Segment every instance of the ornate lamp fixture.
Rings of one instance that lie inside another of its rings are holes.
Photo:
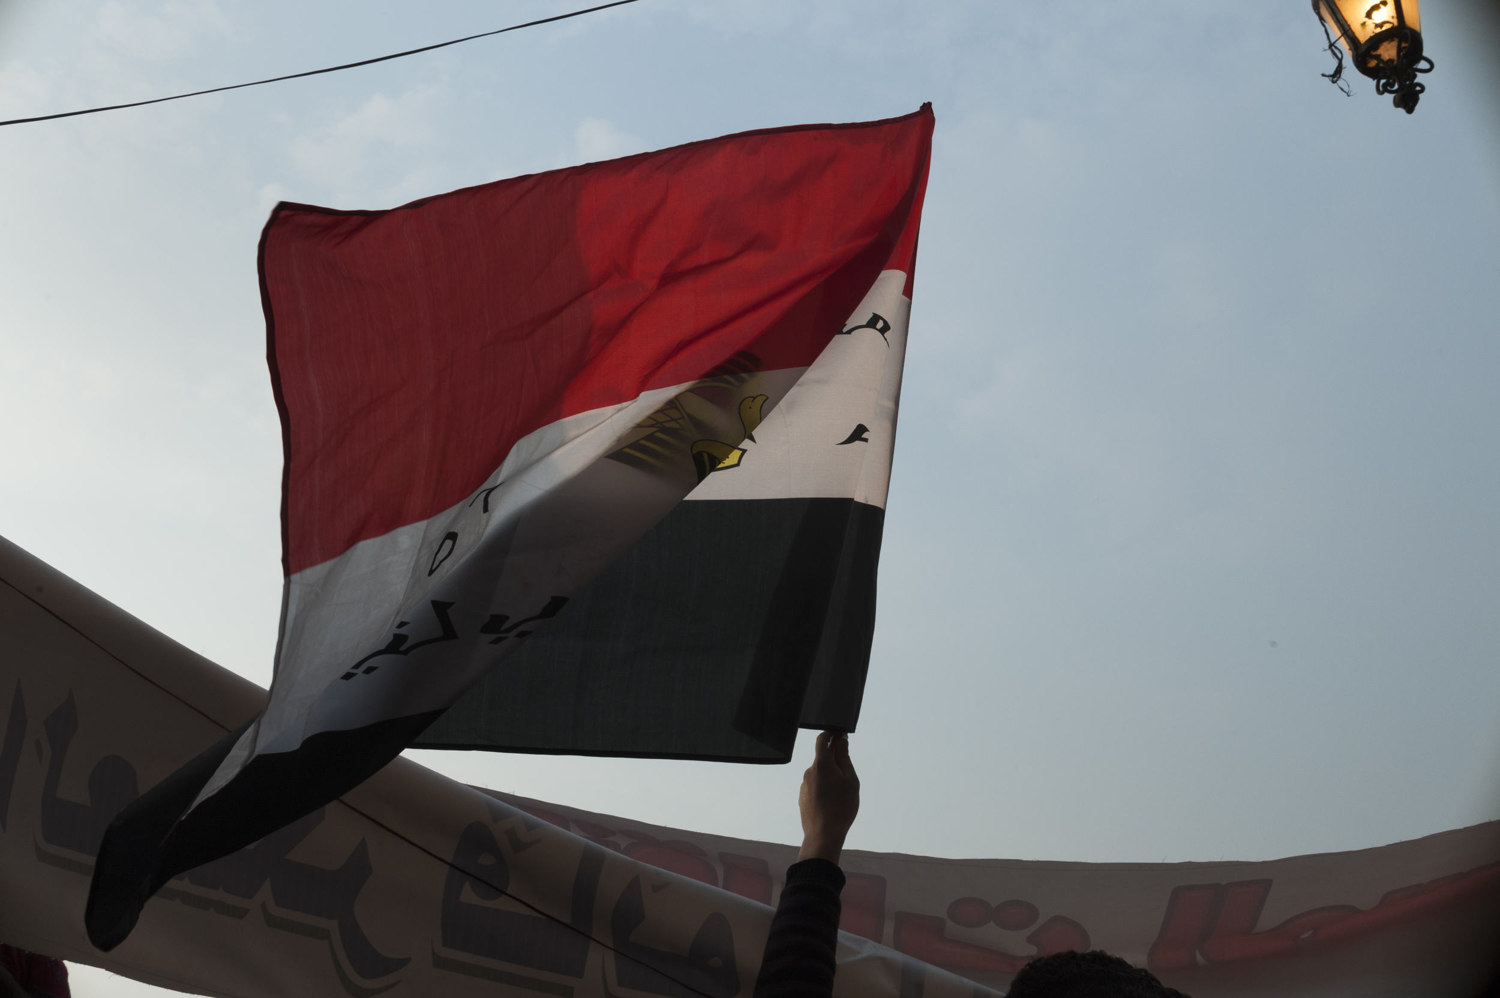
[[[1312,0],[1312,6],[1324,27],[1329,49],[1338,61],[1335,70],[1325,76],[1339,86],[1344,68],[1342,46],[1360,73],[1375,80],[1377,93],[1394,95],[1393,104],[1411,114],[1425,86],[1415,78],[1432,70],[1433,62],[1422,55],[1418,0]]]

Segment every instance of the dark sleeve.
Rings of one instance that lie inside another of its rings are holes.
[[[762,962],[753,993],[753,998],[826,998],[832,994],[836,960],[837,931],[841,912],[840,894],[846,879],[837,865],[822,859],[809,859],[791,865],[770,929]]]
[[[69,998],[70,994],[66,964],[59,960],[36,954],[8,945],[0,945],[0,996],[7,998],[11,995],[36,996],[40,998]]]

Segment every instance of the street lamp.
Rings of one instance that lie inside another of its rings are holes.
[[[1393,104],[1411,114],[1425,88],[1416,78],[1418,73],[1428,73],[1433,67],[1432,60],[1423,56],[1418,0],[1312,0],[1312,6],[1324,27],[1329,49],[1338,61],[1333,73],[1325,74],[1335,84],[1340,84],[1343,68],[1343,56],[1339,44],[1348,53],[1359,72],[1375,80],[1377,93],[1394,95]]]

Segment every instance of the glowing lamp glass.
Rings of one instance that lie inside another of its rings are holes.
[[[1423,57],[1418,0],[1312,0],[1314,9],[1326,27],[1329,35],[1341,46],[1360,73],[1377,81],[1377,93],[1396,95],[1395,103],[1410,113],[1424,87],[1415,81],[1415,75],[1431,70],[1431,61]]]

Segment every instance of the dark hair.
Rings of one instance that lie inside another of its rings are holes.
[[[1154,975],[1104,951],[1095,950],[1086,952],[1070,951],[1045,956],[1030,961],[1015,978],[1007,994],[1009,998],[1189,998],[1175,989],[1165,987]]]

